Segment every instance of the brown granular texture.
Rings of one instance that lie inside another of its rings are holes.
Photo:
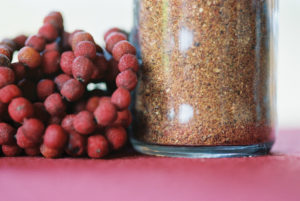
[[[273,141],[274,105],[273,99],[274,93],[273,84],[273,68],[270,63],[269,48],[270,43],[268,21],[269,16],[268,5],[271,1],[264,0],[141,0],[139,10],[139,43],[143,64],[140,73],[135,105],[135,113],[137,121],[134,128],[136,137],[140,140],[151,144],[205,146],[224,145],[248,145]]]

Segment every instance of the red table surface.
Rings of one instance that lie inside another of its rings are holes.
[[[0,158],[0,201],[35,201],[50,201],[70,200],[74,201],[113,200],[147,201],[152,200],[170,200],[174,201],[181,200],[217,200],[244,201],[248,200],[287,201],[300,200],[300,130],[285,130],[279,132],[276,143],[270,155],[261,157],[209,159],[194,159],[174,158],[152,157],[133,154],[119,158],[97,160],[87,159],[49,159],[25,157],[11,158]]]

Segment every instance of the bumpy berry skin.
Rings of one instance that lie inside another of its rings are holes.
[[[60,46],[59,41],[54,41],[54,42],[46,44],[44,52],[53,51],[58,51],[59,53],[60,49]]]
[[[115,106],[111,103],[107,101],[100,100],[100,102],[98,106],[94,112],[94,116],[98,124],[98,125],[102,126],[106,126],[112,123],[116,120],[117,116],[117,111]]]
[[[122,127],[111,127],[106,130],[105,135],[107,139],[113,150],[118,150],[120,149],[126,144],[127,140],[127,135],[126,130]]]
[[[130,125],[132,121],[132,117],[130,112],[127,108],[127,110],[118,111],[117,115],[117,119],[110,125],[113,126],[122,126],[126,128],[128,128]]]
[[[106,43],[106,50],[111,53],[112,53],[113,47],[119,42],[125,40],[127,40],[127,36],[125,34],[118,32],[114,32],[110,34],[109,34],[105,41]]]
[[[22,63],[16,62],[18,63],[13,63],[11,64],[11,68],[13,71],[15,75],[15,79],[16,81],[20,81],[21,79],[25,78],[26,72],[26,68]]]
[[[69,139],[67,143],[67,145],[65,149],[66,153],[71,156],[76,157],[81,156],[85,154],[86,144],[86,138],[83,136],[73,131],[69,133]]]
[[[82,56],[86,57],[90,59],[94,59],[96,56],[96,47],[94,43],[89,41],[80,41],[76,46],[74,52],[74,53],[76,57],[81,56]]]
[[[25,46],[19,51],[18,56],[19,62],[20,62],[26,65],[30,68],[36,68],[41,65],[42,61],[42,58],[39,52],[34,49],[35,48]]]
[[[14,142],[14,136],[16,132],[16,131],[13,127],[6,123],[2,122],[1,124],[0,122],[0,145],[11,144]]]
[[[47,123],[50,117],[49,113],[47,112],[43,103],[41,102],[36,102],[33,104],[34,110],[34,115],[33,117],[40,119],[44,124]]]
[[[21,123],[23,122],[25,118],[29,118],[33,116],[34,112],[33,105],[26,99],[22,97],[19,97],[12,100],[8,107],[8,111],[11,118],[16,122]]]
[[[72,75],[72,65],[75,58],[75,56],[73,52],[71,51],[68,51],[64,52],[61,56],[60,65],[63,72],[69,75]]]
[[[10,59],[5,55],[4,54],[0,54],[0,66],[10,67],[11,63],[10,64]]]
[[[89,41],[94,43],[94,40],[92,36],[90,36],[92,35],[88,33],[83,31],[80,31],[72,35],[71,39],[70,37],[71,42],[71,46],[73,51],[75,50],[78,43],[82,41]]]
[[[45,99],[44,104],[45,107],[48,113],[53,116],[59,116],[64,114],[66,109],[66,106],[60,94],[58,93],[53,93]]]
[[[21,49],[25,44],[26,39],[27,41],[27,36],[22,34],[17,36],[12,40],[15,42],[16,46],[17,49],[15,50],[17,50]]]
[[[40,154],[40,147],[39,146],[35,146],[37,147],[25,148],[25,154],[28,156],[39,156]]]
[[[68,139],[68,136],[66,132],[61,126],[56,124],[52,124],[47,127],[45,131],[43,144],[44,144],[48,147],[54,149],[60,149],[64,147]]]
[[[19,146],[15,145],[2,145],[2,151],[5,156],[10,157],[17,156],[21,154],[22,150]]]
[[[39,81],[37,85],[37,95],[39,99],[43,101],[44,100],[50,95],[55,92],[55,84],[52,80],[48,79],[44,79],[40,81]]]
[[[49,147],[44,144],[43,143],[40,147],[40,151],[42,155],[46,158],[56,158],[60,156],[62,152],[60,149],[56,149],[52,148]]]
[[[52,12],[51,12],[45,17],[43,21],[45,23],[43,24],[48,23],[49,23],[53,25],[59,30],[61,31],[63,28],[63,18],[61,13],[59,12],[54,11]]]
[[[58,51],[52,50],[54,51],[48,51],[43,54],[42,61],[42,69],[43,73],[48,74],[52,74],[57,72],[60,68],[59,64],[60,62],[60,55]]]
[[[70,102],[76,101],[77,100],[81,98],[85,91],[84,85],[82,83],[75,79],[71,79],[67,81],[66,81],[62,87],[60,92],[62,96],[63,96]]]
[[[130,69],[135,72],[139,72],[138,71],[139,66],[138,61],[135,55],[130,54],[126,54],[122,56],[119,62],[118,67],[119,71],[122,72],[126,70]]]
[[[46,41],[42,36],[38,35],[34,35],[29,37],[28,38],[25,43],[25,45],[33,48],[37,51],[40,52],[44,50],[46,43]]]
[[[58,37],[58,33],[57,29],[53,24],[49,23],[45,23],[45,25],[44,23],[40,29],[39,28],[38,34],[45,38],[48,42],[52,42],[53,41]]]
[[[29,148],[37,146],[37,143],[26,137],[23,132],[22,126],[18,128],[16,136],[16,141],[19,147],[24,148],[22,149],[26,148]]]
[[[22,127],[23,135],[24,133],[25,137],[34,142],[37,143],[41,142],[43,134],[44,134],[44,129],[45,129],[44,125],[41,120],[35,118],[25,119],[23,126]]]
[[[7,85],[0,89],[0,101],[3,103],[8,103],[13,99],[17,97],[23,96],[22,95],[22,93],[18,86],[17,86],[13,84],[9,84],[11,85]]]
[[[119,110],[123,110],[128,108],[130,104],[131,98],[130,93],[127,89],[120,87],[112,94],[111,101],[118,109]]]
[[[0,46],[0,54],[6,55],[5,56],[8,58],[9,62],[12,58],[12,53],[10,49],[8,48],[10,47],[4,46]]]
[[[94,121],[94,117],[92,113],[88,111],[81,111],[74,117],[73,122],[73,126],[75,130],[76,131],[81,134],[86,135],[90,134],[94,131],[96,127],[96,123]]]
[[[88,137],[87,144],[87,152],[89,157],[94,158],[101,158],[108,154],[109,152],[109,146],[108,142],[105,137],[99,134],[95,135]]]
[[[70,115],[66,115],[63,120],[62,119],[61,125],[64,130],[68,132],[72,132],[75,131],[73,125],[73,123],[74,117],[77,115],[73,114],[68,114]]]
[[[105,32],[104,36],[104,40],[105,42],[107,38],[111,33],[115,32],[119,32],[121,33],[124,32],[120,29],[116,27],[112,27],[114,28],[111,28]]]
[[[74,78],[80,81],[84,82],[88,82],[90,79],[93,73],[93,68],[94,70],[93,63],[87,58],[82,56],[78,56],[73,62],[72,67],[72,73]]]
[[[96,96],[89,98],[86,105],[86,110],[88,110],[90,112],[94,112],[96,109],[98,107],[100,98]]]
[[[59,91],[61,90],[65,82],[73,78],[70,78],[72,77],[66,74],[61,74],[57,76],[56,76],[54,80],[55,83]]]
[[[122,87],[130,91],[131,91],[136,87],[137,83],[137,77],[135,73],[131,70],[130,69],[122,72],[117,76],[116,80],[116,84],[118,87]]]
[[[119,41],[118,43],[114,45],[112,52],[112,54],[115,60],[119,61],[123,55],[127,54],[131,54],[136,55],[136,50],[134,46],[132,45],[127,41],[123,40],[124,41]]]

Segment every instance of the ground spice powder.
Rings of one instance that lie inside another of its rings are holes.
[[[248,145],[269,142],[273,142],[273,99],[274,93],[272,84],[273,80],[273,71],[269,61],[270,57],[269,45],[270,39],[268,4],[270,0],[140,0],[138,12],[138,34],[139,46],[143,63],[140,73],[134,109],[135,119],[134,133],[136,138],[146,143],[166,145],[208,146],[223,145]]]

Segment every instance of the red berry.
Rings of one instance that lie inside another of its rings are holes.
[[[88,111],[81,111],[74,117],[73,122],[73,126],[75,130],[76,131],[81,134],[87,135],[92,133],[95,130],[96,126],[95,122],[94,121],[94,117],[92,113]]]
[[[111,127],[107,129],[105,135],[113,150],[118,150],[123,147],[126,143],[127,139],[127,135],[126,130],[122,127]]]
[[[113,47],[112,54],[115,60],[119,61],[122,56],[126,54],[131,54],[136,55],[136,50],[134,46],[132,45],[127,41],[123,40],[124,41],[120,41]]]
[[[28,37],[25,43],[25,45],[33,48],[37,51],[40,52],[44,50],[46,43],[46,41],[42,36],[38,35],[35,35]]]
[[[89,98],[86,105],[86,110],[91,111],[89,112],[94,112],[96,109],[98,107],[100,98],[96,96]]]
[[[81,156],[85,153],[86,145],[86,138],[83,136],[73,131],[69,133],[69,139],[65,150],[67,154],[74,157]]]
[[[49,114],[51,114],[53,116],[59,116],[65,113],[66,107],[66,106],[62,98],[59,93],[53,93],[45,99],[44,104],[45,107]]]
[[[68,51],[64,52],[61,56],[60,65],[63,72],[69,75],[72,75],[72,65],[75,58],[75,56],[73,52],[71,51]]]
[[[55,84],[52,80],[48,79],[42,79],[44,80],[40,80],[37,85],[37,95],[40,100],[44,100],[50,95],[55,92]]]
[[[6,123],[2,122],[1,124],[0,122],[0,145],[11,144],[14,142],[14,136],[16,132],[16,131],[13,127]]]
[[[135,72],[139,71],[138,70],[138,66],[139,67],[138,61],[135,55],[130,54],[126,54],[122,56],[119,62],[118,67],[119,71],[122,72],[128,69],[130,69]]]
[[[17,45],[13,40],[6,38],[7,39],[3,39],[0,44],[3,44],[8,46],[13,50],[11,51],[15,51],[17,47]]]
[[[118,75],[116,79],[116,84],[118,87],[122,87],[131,91],[136,87],[137,83],[137,77],[135,73],[131,70],[125,70]]]
[[[58,33],[57,29],[53,24],[49,23],[44,23],[46,24],[42,24],[44,25],[39,29],[38,34],[44,37],[48,42],[52,42],[53,41],[58,37]]]
[[[47,123],[47,124],[51,125],[49,124],[61,124],[62,120],[64,117],[64,115],[59,115],[61,116],[51,116]]]
[[[35,118],[39,118],[43,123],[47,123],[50,117],[49,113],[46,110],[44,104],[40,102],[37,102],[33,104],[34,110],[34,116]]]
[[[87,152],[89,157],[94,158],[101,158],[108,154],[109,152],[109,145],[107,141],[103,135],[98,134],[96,135],[95,135],[88,137],[87,144]]]
[[[93,68],[94,70],[93,64],[88,58],[81,56],[79,56],[73,61],[72,70],[73,77],[79,80],[80,81],[84,82],[88,82],[90,79],[93,73]]]
[[[92,78],[95,79],[100,79],[104,76],[106,71],[107,71],[109,63],[108,65],[108,63],[106,59],[103,54],[98,53],[97,52],[96,57],[94,60],[94,64],[96,68],[97,74],[93,73],[93,74]]]
[[[46,128],[44,136],[44,144],[48,147],[54,149],[59,149],[63,148],[67,141],[68,136],[64,129],[60,126],[56,124],[51,124],[53,125],[50,125]]]
[[[62,121],[61,124],[62,127],[65,131],[70,132],[75,131],[73,125],[73,120],[76,115],[74,114],[68,114],[70,115],[66,115]]]
[[[21,154],[22,150],[19,146],[15,145],[2,145],[2,151],[5,156],[10,157],[17,156]]]
[[[35,48],[25,46],[19,51],[18,56],[19,62],[20,62],[26,65],[30,68],[35,68],[39,66],[40,66],[41,62],[42,62],[42,58],[39,52],[34,49]]]
[[[48,51],[43,54],[42,61],[42,69],[43,73],[48,74],[52,74],[56,72],[60,69],[59,65],[60,61],[60,56],[59,52],[54,50],[55,51]]]
[[[57,76],[56,76],[54,80],[55,83],[59,91],[60,90],[61,90],[63,85],[64,85],[65,82],[73,78],[70,78],[72,77],[66,74],[61,74]]]
[[[94,40],[92,36],[90,36],[92,35],[88,33],[83,31],[80,31],[72,35],[71,40],[71,46],[73,50],[74,51],[78,43],[82,41],[89,41],[94,43]]]
[[[10,49],[8,48],[10,47],[4,46],[0,46],[0,54],[1,54],[5,55],[8,59],[9,62],[12,58],[12,53]]]
[[[63,28],[63,18],[61,13],[59,12],[51,12],[44,18],[43,22],[45,23],[49,23],[55,26],[58,30],[62,30]]]
[[[120,87],[112,94],[111,101],[119,110],[122,110],[128,108],[130,104],[131,99],[130,92],[128,90],[121,87]]]
[[[40,147],[39,146],[35,146],[37,147],[25,148],[25,154],[29,156],[39,156],[40,154]]]
[[[23,135],[24,133],[25,137],[34,142],[37,143],[41,142],[43,134],[44,134],[44,125],[41,120],[35,118],[25,119],[23,126],[22,127]]]
[[[74,52],[74,53],[76,57],[80,56],[84,56],[90,59],[94,59],[96,56],[96,47],[94,43],[89,41],[80,41],[76,46]]]
[[[13,70],[15,75],[15,79],[16,81],[20,81],[21,79],[25,78],[26,72],[26,68],[22,63],[16,62],[18,63],[12,63],[11,66],[12,70]]]
[[[105,42],[107,38],[111,33],[116,32],[122,32],[120,33],[124,32],[120,29],[116,27],[112,27],[114,28],[111,28],[107,31],[105,32],[104,36],[104,40]]]
[[[98,124],[98,125],[102,126],[106,126],[110,124],[116,120],[117,116],[117,112],[116,108],[111,102],[100,100],[99,105],[94,112],[94,115]]]
[[[26,99],[22,97],[19,97],[12,100],[8,107],[8,111],[10,116],[15,122],[22,123],[25,118],[29,118],[33,116],[34,112],[33,105]]]
[[[26,39],[27,41],[27,36],[26,36],[22,34],[20,35],[19,35],[12,40],[15,42],[15,43],[17,47],[17,50],[21,49],[25,44]]]
[[[119,42],[125,40],[127,40],[127,36],[125,34],[118,32],[114,32],[110,34],[109,34],[106,39],[105,41],[106,43],[106,50],[111,53],[113,49],[114,46]]]
[[[72,102],[78,100],[80,98],[81,98],[85,91],[84,85],[82,83],[75,79],[71,79],[67,81],[63,84],[63,85],[60,92],[62,96],[64,96],[68,101]]]
[[[62,46],[62,51],[65,51],[71,49],[71,48],[69,44],[69,38],[71,34],[69,32],[63,31],[62,38],[62,43],[61,48]]]
[[[60,45],[59,42],[55,41],[54,42],[47,44],[46,44],[44,52],[53,51],[58,51],[59,53],[60,49]]]
[[[16,136],[16,140],[19,147],[24,148],[28,148],[37,146],[37,143],[26,137],[23,132],[22,126],[18,128]]]
[[[13,99],[17,97],[18,97],[22,96],[22,92],[21,91],[16,85],[12,84],[8,85],[7,85],[0,89],[0,101],[3,103],[8,103]]]
[[[46,158],[56,158],[60,156],[62,152],[60,149],[58,149],[50,148],[44,144],[43,143],[40,147],[40,151],[42,155]]]
[[[132,121],[132,117],[130,112],[127,108],[127,110],[118,111],[117,115],[117,119],[110,125],[114,126],[122,126],[126,128],[128,128]]]
[[[5,55],[4,54],[0,54],[0,66],[10,67],[11,63],[10,64],[10,59]]]

